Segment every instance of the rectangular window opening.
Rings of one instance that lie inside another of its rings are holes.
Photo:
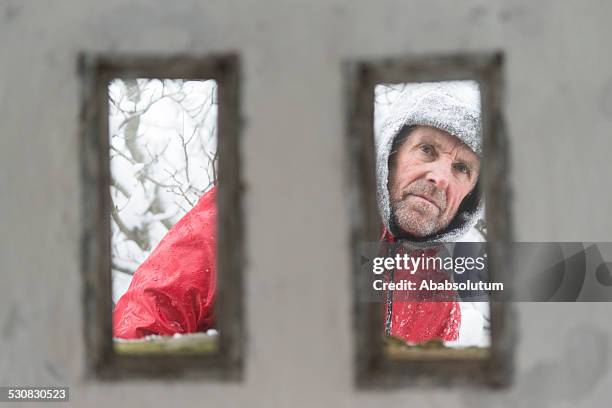
[[[237,57],[230,55],[167,58],[83,55],[78,63],[83,82],[81,149],[83,198],[82,266],[84,279],[85,333],[89,374],[98,378],[202,376],[228,380],[241,378],[243,329],[242,318],[242,263],[243,246],[239,141],[239,67]]]
[[[474,383],[501,386],[509,384],[512,367],[512,335],[509,303],[500,301],[509,291],[509,245],[511,240],[506,140],[502,122],[502,55],[496,54],[440,56],[349,62],[347,66],[349,174],[352,196],[352,244],[356,349],[356,380],[359,387],[418,384]]]

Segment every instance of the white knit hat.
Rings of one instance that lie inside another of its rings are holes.
[[[380,214],[385,227],[390,231],[391,212],[388,185],[388,162],[394,140],[405,126],[430,126],[444,131],[460,139],[481,158],[482,152],[480,97],[477,83],[473,81],[451,81],[447,82],[407,84],[391,107],[390,112],[377,133],[377,196]],[[483,213],[484,199],[481,195],[472,206],[461,206],[454,218],[445,229],[423,240],[426,244],[456,241],[474,226]]]

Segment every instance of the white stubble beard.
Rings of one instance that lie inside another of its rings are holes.
[[[438,217],[434,214],[427,216],[426,212],[431,212],[431,209],[427,209],[423,208],[424,212],[420,212],[415,206],[419,206],[418,204],[410,203],[409,200],[411,196],[407,196],[398,202],[393,204],[392,205],[392,212],[399,227],[404,231],[419,237],[423,237],[435,233],[439,226]]]

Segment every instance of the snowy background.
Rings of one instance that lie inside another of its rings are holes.
[[[109,85],[109,123],[112,215],[111,226],[113,300],[114,304],[127,289],[135,271],[162,239],[175,222],[194,206],[201,195],[213,186],[216,178],[217,86],[215,81],[191,81],[160,79],[143,79],[131,80],[115,79]]]
[[[490,310],[488,302],[459,302],[462,318],[458,340],[444,343],[449,347],[464,347],[471,346],[486,347],[490,346]],[[395,101],[404,91],[408,91],[418,83],[401,83],[393,84],[388,83],[375,86],[374,131],[377,143],[381,128]],[[480,93],[478,85],[475,81],[446,81],[447,85],[454,87],[458,95],[467,102],[472,102],[475,106],[480,106]],[[484,242],[486,238],[486,223],[484,219],[480,219],[474,228],[457,241],[464,242]]]

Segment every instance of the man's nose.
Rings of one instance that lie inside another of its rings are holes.
[[[441,160],[431,164],[432,166],[427,176],[428,181],[434,184],[437,189],[443,191],[448,187],[452,174],[451,169],[452,163],[447,163],[446,160]]]

